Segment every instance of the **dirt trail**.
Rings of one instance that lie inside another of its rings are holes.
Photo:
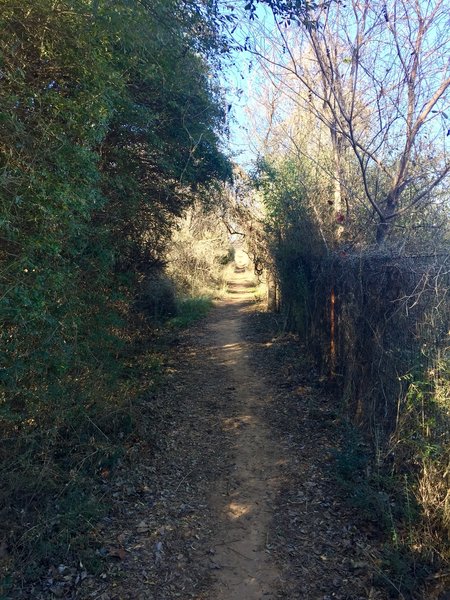
[[[168,352],[163,386],[142,400],[142,414],[146,421],[113,480],[104,482],[105,494],[113,499],[113,511],[96,530],[104,559],[101,576],[89,576],[71,598],[81,600],[343,600],[384,600],[388,595],[378,591],[374,583],[380,561],[376,549],[376,528],[360,527],[360,518],[336,495],[336,484],[330,472],[333,450],[339,443],[335,401],[325,394],[318,375],[297,338],[288,334],[280,335],[276,315],[256,311],[249,273],[235,273],[227,294],[204,321],[178,334]]]
[[[226,377],[228,388],[237,400],[235,414],[222,420],[224,428],[233,434],[233,448],[225,478],[217,482],[217,488],[212,495],[211,502],[219,516],[219,527],[214,539],[213,546],[218,569],[212,597],[218,600],[257,600],[274,598],[279,574],[267,550],[269,538],[269,526],[272,518],[275,493],[279,483],[279,469],[282,462],[282,454],[261,417],[261,410],[270,400],[265,387],[249,364],[248,343],[243,339],[241,331],[242,309],[251,298],[251,285],[246,274],[235,274],[234,281],[230,282],[228,296],[216,309],[215,321],[209,324],[210,341],[215,360],[221,361],[227,370]]]

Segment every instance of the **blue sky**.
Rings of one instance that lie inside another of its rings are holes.
[[[249,114],[255,115],[258,110],[258,99],[261,95],[260,79],[256,71],[255,63],[250,53],[243,51],[234,53],[231,61],[220,77],[220,81],[226,92],[227,101],[231,106],[229,117],[230,138],[229,143],[234,160],[245,169],[249,169],[257,156],[257,141],[252,134],[252,127],[249,121]],[[232,35],[236,42],[244,44],[246,37],[251,34],[247,30],[248,24],[244,17]],[[257,9],[257,18],[267,27],[273,23],[273,17],[271,11],[267,8],[259,5]]]

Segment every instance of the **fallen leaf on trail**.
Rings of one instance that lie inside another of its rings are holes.
[[[117,558],[123,561],[126,557],[126,550],[120,547],[113,547],[109,549],[108,554],[111,557]]]
[[[149,531],[149,527],[148,523],[145,522],[147,521],[142,521],[138,524],[137,528],[137,532],[140,533],[145,533]]]
[[[117,541],[121,544],[123,544],[130,536],[130,532],[128,531],[124,531],[117,536]]]
[[[351,564],[352,569],[356,570],[363,569],[367,569],[370,565],[367,563],[363,561],[355,561],[351,560],[350,564]]]
[[[160,563],[162,561],[162,557],[164,553],[162,548],[163,548],[162,542],[160,541],[155,544],[155,561],[156,563]]]

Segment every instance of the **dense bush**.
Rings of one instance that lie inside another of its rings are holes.
[[[130,382],[134,342],[146,332],[135,312],[140,291],[146,287],[147,303],[167,306],[166,299],[153,300],[149,282],[160,267],[173,223],[195,198],[201,198],[216,180],[229,177],[229,163],[218,147],[225,116],[209,65],[220,50],[221,42],[209,8],[201,9],[195,1],[165,0],[138,3],[77,0],[4,0],[0,17],[1,184],[0,191],[1,336],[0,457],[0,533],[8,543],[8,571],[15,573],[15,557],[26,563],[25,577],[35,577],[52,558],[77,549],[77,540],[67,541],[89,524],[97,509],[88,480],[120,458],[119,440],[123,440],[133,426],[132,400],[137,391]]]
[[[167,269],[175,284],[180,296],[212,297],[225,287],[225,281],[226,265],[232,261],[234,256],[233,250],[230,246],[229,236],[225,226],[222,221],[218,210],[206,210],[200,205],[196,205],[179,221],[177,230],[173,235],[167,256]]]

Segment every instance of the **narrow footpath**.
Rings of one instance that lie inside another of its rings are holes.
[[[164,389],[144,399],[142,410],[151,416],[148,439],[142,443],[142,434],[129,450],[119,473],[104,491],[114,498],[114,511],[98,528],[97,535],[104,547],[101,573],[87,577],[73,597],[79,599],[112,600],[332,600],[384,600],[389,595],[375,583],[379,572],[374,532],[360,527],[358,517],[338,499],[330,467],[333,450],[337,443],[333,403],[322,394],[317,374],[302,354],[299,342],[291,336],[281,334],[274,315],[256,310],[254,290],[249,273],[235,273],[225,298],[218,302],[208,317],[174,341]]]
[[[235,281],[229,284],[229,299],[221,303],[217,310],[216,319],[209,325],[212,354],[227,367],[227,388],[233,391],[235,410],[233,416],[223,419],[223,428],[232,434],[232,454],[227,476],[216,482],[211,498],[211,503],[219,518],[219,525],[212,544],[218,568],[212,598],[219,600],[248,600],[273,599],[279,586],[279,573],[267,549],[276,493],[279,487],[280,467],[283,461],[281,449],[271,434],[261,415],[261,409],[271,402],[270,392],[249,362],[249,343],[242,338],[242,318],[241,313],[254,298],[251,292],[251,284],[244,275],[236,275]]]

